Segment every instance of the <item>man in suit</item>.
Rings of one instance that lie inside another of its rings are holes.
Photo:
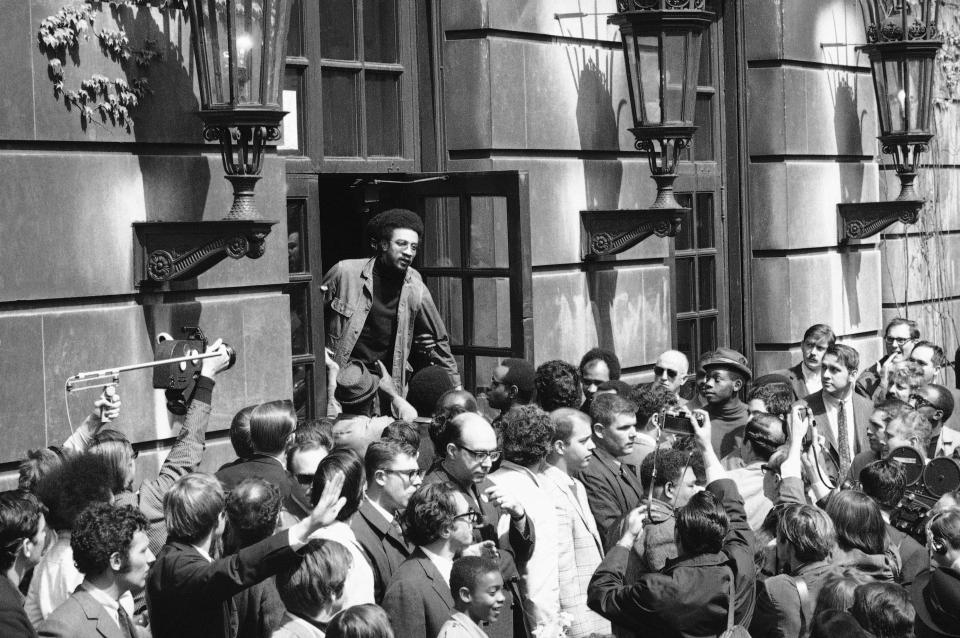
[[[619,524],[629,512],[640,505],[643,493],[636,467],[621,460],[633,451],[637,434],[636,404],[615,394],[601,394],[595,396],[590,407],[592,438],[595,447],[591,461],[578,475],[585,487],[590,507],[605,550],[615,543],[620,534]]]
[[[390,440],[382,440],[371,443],[367,449],[364,461],[367,486],[364,498],[357,513],[350,519],[350,525],[374,573],[374,599],[378,604],[382,600],[387,585],[401,563],[410,556],[412,549],[404,538],[398,517],[406,508],[411,496],[422,483],[422,479],[416,456],[416,450],[406,443]]]
[[[283,500],[283,509],[297,519],[307,515],[310,510],[309,501],[301,486],[285,467],[287,444],[297,425],[296,413],[290,400],[269,402],[258,405],[250,414],[250,435],[255,453],[246,461],[221,468],[215,475],[222,485],[224,490],[229,491],[246,478],[260,478],[279,487]]]
[[[136,593],[144,588],[150,564],[154,559],[147,534],[148,522],[145,516],[134,507],[97,504],[85,509],[77,519],[71,535],[73,557],[79,571],[85,575],[84,580],[67,600],[50,614],[39,628],[39,636],[49,638],[136,638],[141,635],[149,635],[144,628],[136,626],[118,599],[127,592]]]
[[[280,627],[272,634],[270,638],[324,638],[327,625],[335,614],[341,609],[345,583],[351,562],[351,555],[347,548],[335,541],[324,539],[312,539],[304,551],[303,559],[299,564],[281,571],[276,577],[278,591],[286,610]]]
[[[410,540],[417,546],[410,558],[401,564],[388,585],[381,605],[390,617],[395,637],[436,638],[441,628],[454,611],[454,602],[450,591],[449,580],[455,556],[474,545],[474,526],[480,522],[480,513],[472,506],[459,488],[450,482],[438,481],[424,486],[410,498],[404,517]]]
[[[603,558],[603,544],[590,509],[585,488],[573,475],[589,467],[595,447],[591,432],[591,422],[589,416],[572,408],[561,408],[550,413],[554,428],[546,464],[540,474],[543,488],[549,493],[557,518],[557,531],[558,545],[556,549],[559,573],[560,610],[570,615],[573,620],[567,634],[572,638],[585,638],[592,634],[608,635],[611,630],[610,622],[590,610],[586,604],[587,587],[593,573]]]
[[[306,545],[311,534],[335,521],[346,500],[339,496],[345,479],[341,472],[326,483],[310,515],[292,526],[229,556],[214,560],[210,554],[224,528],[224,495],[219,482],[211,475],[193,473],[179,479],[171,488],[163,502],[170,535],[147,576],[146,597],[150,614],[152,635],[157,638],[229,638],[232,598],[235,594],[300,561],[298,550]]]
[[[836,343],[836,335],[830,326],[825,324],[815,324],[805,331],[801,345],[802,360],[792,367],[771,373],[786,376],[789,380],[797,397],[803,397],[816,392],[822,389],[822,384],[820,370],[823,357],[827,349]]]
[[[18,588],[25,573],[39,562],[46,544],[47,529],[42,506],[38,499],[30,493],[17,491],[0,492],[0,634],[6,638],[36,638],[36,633],[24,610],[24,599]]]
[[[749,626],[755,607],[755,591],[754,534],[747,523],[742,501],[735,483],[728,478],[713,448],[710,418],[701,410],[703,426],[690,417],[698,448],[703,456],[707,489],[692,496],[687,504],[676,511],[676,534],[679,557],[659,572],[643,574],[634,579],[624,578],[630,551],[642,551],[647,515],[643,507],[631,512],[624,525],[625,530],[608,553],[592,578],[588,591],[588,606],[617,624],[646,636],[699,636],[718,635],[727,628],[728,605],[733,607],[735,624]]]
[[[960,432],[945,425],[950,419],[954,412],[955,402],[950,390],[943,386],[936,384],[930,384],[919,387],[911,398],[911,402],[919,413],[924,416],[931,426],[931,430],[926,450],[927,458],[931,459],[943,456],[957,456],[960,445]]]
[[[825,352],[821,365],[822,391],[805,396],[804,400],[807,404],[828,452],[837,461],[840,479],[847,476],[854,457],[861,452],[870,448],[867,432],[873,408],[872,402],[854,391],[859,364],[859,355],[856,350],[846,344],[835,344]]]
[[[508,592],[506,604],[514,613],[503,613],[487,630],[491,638],[512,638],[516,633],[521,636],[526,622],[519,585],[519,567],[529,561],[535,546],[535,528],[524,508],[510,491],[491,482],[488,476],[494,462],[501,457],[496,432],[484,417],[475,413],[462,413],[445,422],[438,439],[444,458],[424,477],[424,483],[449,482],[457,487],[473,509],[481,513],[481,519],[474,530],[474,551],[487,551],[495,547],[499,555],[500,569]]]

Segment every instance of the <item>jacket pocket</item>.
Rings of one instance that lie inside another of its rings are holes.
[[[356,309],[342,298],[338,297],[333,299],[330,304],[331,311],[326,319],[328,344],[332,345],[338,342],[346,330],[352,316]]]

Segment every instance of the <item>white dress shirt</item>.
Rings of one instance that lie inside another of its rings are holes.
[[[420,548],[441,574],[448,586],[453,564],[453,560],[435,553],[426,548],[421,546]]]
[[[805,386],[807,390],[808,394],[812,394],[821,390],[822,390],[822,379],[819,371],[813,371],[808,368],[804,362],[800,365]]]

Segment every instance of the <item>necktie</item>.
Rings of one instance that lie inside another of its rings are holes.
[[[122,605],[120,605],[118,609],[118,623],[124,636],[128,638],[137,638],[137,633],[134,624]]]
[[[838,408],[837,418],[838,428],[838,445],[840,461],[840,470],[839,481],[841,482],[845,480],[851,464],[851,453],[846,419],[844,402],[841,401]]]

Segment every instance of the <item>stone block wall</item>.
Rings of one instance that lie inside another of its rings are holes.
[[[225,261],[168,293],[143,292],[135,287],[133,264],[134,233],[131,224],[138,221],[220,219],[228,211],[233,193],[225,180],[217,146],[203,143],[199,119],[194,114],[199,104],[187,26],[175,15],[147,9],[112,11],[105,2],[88,40],[83,39],[64,65],[64,87],[69,91],[94,74],[131,79],[101,51],[94,32],[122,25],[138,47],[146,37],[157,41],[163,57],[146,71],[151,90],[135,113],[132,133],[94,118],[83,129],[77,109],[67,109],[54,92],[45,54],[37,45],[39,23],[65,4],[58,0],[0,0],[0,57],[5,61],[0,74],[0,225],[5,242],[0,255],[0,367],[5,381],[0,388],[0,429],[4,442],[0,455],[0,490],[15,482],[16,464],[27,449],[61,443],[89,412],[97,390],[64,395],[64,381],[75,373],[152,360],[155,335],[165,331],[179,337],[181,325],[201,326],[211,339],[221,337],[239,351],[236,367],[218,377],[205,469],[214,469],[233,456],[225,432],[234,413],[247,404],[291,396],[289,303],[281,288],[287,281],[284,168],[280,159],[269,157],[256,194],[263,217],[280,220],[268,239],[266,253],[260,260]],[[140,474],[155,472],[176,432],[176,420],[166,411],[162,391],[153,390],[149,370],[121,375],[122,415],[116,424],[143,450]]]

